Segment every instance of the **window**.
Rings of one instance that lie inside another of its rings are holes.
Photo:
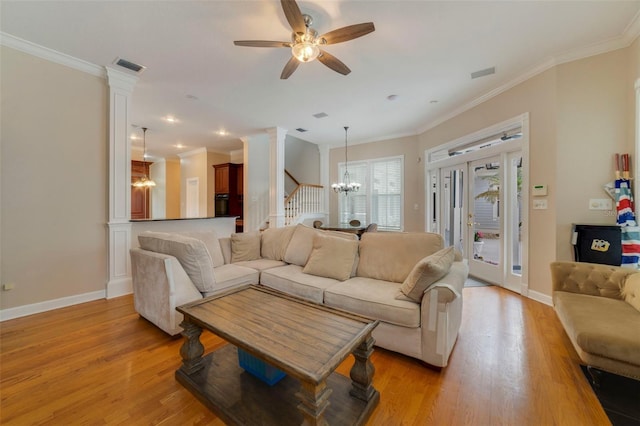
[[[353,219],[359,219],[363,224],[372,223],[378,224],[379,229],[400,231],[403,227],[403,217],[402,213],[403,199],[403,156],[371,160],[349,163],[349,172],[352,182],[361,183],[360,191],[346,195],[340,195],[339,200],[340,223],[346,223]],[[339,176],[343,176],[345,171],[344,163],[339,163]]]

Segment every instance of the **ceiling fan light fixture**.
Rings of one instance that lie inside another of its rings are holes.
[[[298,61],[303,62],[309,62],[314,60],[320,55],[320,50],[317,45],[313,43],[305,41],[297,43],[292,46],[292,54]]]

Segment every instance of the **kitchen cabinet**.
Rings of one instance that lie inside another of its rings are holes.
[[[216,205],[216,215],[221,212],[224,215],[237,216],[242,220],[243,212],[243,164],[227,163],[214,165],[213,166],[215,170],[214,177],[215,181],[214,185],[215,189],[216,200],[220,205],[227,204],[226,213],[221,211],[220,207]],[[226,195],[228,197],[220,197]]]

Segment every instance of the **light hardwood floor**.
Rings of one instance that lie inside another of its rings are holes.
[[[372,357],[376,370],[373,384],[381,392],[381,400],[367,425],[609,425],[609,421],[579,368],[578,359],[552,308],[496,287],[464,288],[464,316],[461,331],[447,368],[436,371],[413,359],[377,348]],[[90,424],[129,425],[218,425],[223,423],[174,380],[174,370],[180,366],[180,338],[171,338],[135,313],[130,295],[115,299],[97,301],[0,323],[0,424],[5,425],[51,424],[56,425]],[[201,336],[207,351],[225,344],[220,338],[206,332]],[[348,358],[337,370],[347,376],[353,360]]]

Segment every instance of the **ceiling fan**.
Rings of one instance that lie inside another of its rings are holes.
[[[280,78],[285,79],[291,76],[301,62],[310,62],[317,58],[322,63],[333,70],[345,76],[352,71],[341,61],[321,48],[322,46],[344,42],[363,36],[375,30],[374,24],[371,22],[352,25],[340,28],[318,36],[317,31],[312,28],[312,17],[302,14],[295,0],[280,0],[286,18],[292,29],[291,42],[256,40],[249,40],[233,41],[236,46],[257,47],[282,47],[291,48],[293,54],[282,71]]]

